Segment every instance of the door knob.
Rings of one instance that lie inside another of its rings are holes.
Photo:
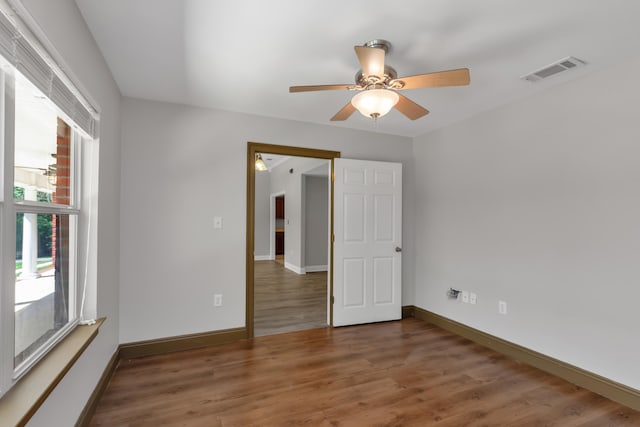
[[[400,247],[396,247],[395,250],[397,252],[402,252],[402,248]]]

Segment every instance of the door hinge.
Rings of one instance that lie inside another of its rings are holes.
[[[330,300],[331,304],[334,304],[335,302],[335,297],[332,295]]]
[[[332,234],[331,241],[332,239],[332,243],[335,243],[335,234]]]
[[[331,181],[334,182],[335,182],[335,172],[332,172],[331,177]]]

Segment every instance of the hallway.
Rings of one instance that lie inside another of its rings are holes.
[[[300,275],[288,270],[282,265],[273,261],[256,261],[254,269],[255,273],[254,298],[255,302],[254,315],[254,336],[261,336],[308,329],[327,327],[327,272],[316,272]]]

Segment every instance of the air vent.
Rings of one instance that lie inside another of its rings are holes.
[[[564,72],[568,70],[586,65],[586,62],[574,57],[567,57],[529,74],[522,76],[521,78],[528,81],[535,82],[552,76]]]

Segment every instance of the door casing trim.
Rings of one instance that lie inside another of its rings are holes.
[[[246,204],[247,208],[246,215],[246,293],[245,324],[248,338],[254,338],[254,250],[255,228],[255,157],[257,153],[267,153],[292,156],[326,159],[331,161],[330,198],[331,202],[329,223],[330,236],[334,235],[333,223],[334,219],[333,207],[334,185],[334,158],[340,158],[341,153],[336,151],[290,146],[268,144],[255,142],[247,142],[247,177]],[[329,286],[330,300],[333,301],[333,279],[332,275],[333,263],[333,238],[329,239],[330,250],[328,263],[329,273]],[[329,325],[333,327],[333,305],[329,304]]]

